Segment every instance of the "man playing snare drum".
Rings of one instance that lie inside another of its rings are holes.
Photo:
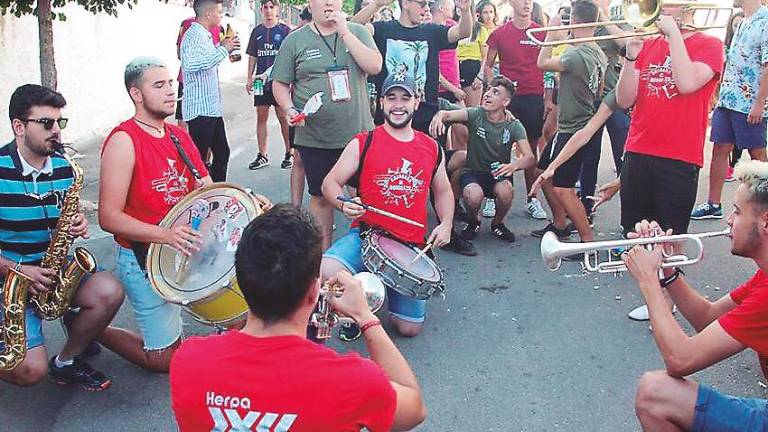
[[[364,270],[361,255],[361,233],[371,229],[379,229],[401,242],[421,247],[428,243],[434,248],[447,244],[451,237],[454,201],[441,150],[435,141],[426,134],[414,130],[411,125],[412,116],[419,104],[413,79],[406,75],[390,75],[384,82],[381,101],[386,122],[369,133],[360,133],[347,145],[340,158],[324,180],[322,188],[324,196],[348,217],[355,220],[348,234],[337,240],[324,254],[321,269],[322,277],[326,279],[345,269],[354,274]],[[408,297],[387,287],[391,320],[400,335],[413,336],[418,335],[426,315],[426,301]],[[341,201],[336,198],[343,194],[342,186],[357,173],[359,180],[358,197],[354,200],[417,222],[425,227],[419,227],[367,211],[359,204]],[[436,213],[440,222],[427,237],[427,206],[430,189],[434,192]],[[360,336],[358,326],[342,328],[341,339],[352,340]]]

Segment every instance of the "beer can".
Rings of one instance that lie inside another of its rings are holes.
[[[252,86],[253,90],[255,96],[262,96],[264,93],[264,84],[262,80],[260,79],[255,79],[253,82]]]

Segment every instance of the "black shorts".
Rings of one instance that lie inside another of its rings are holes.
[[[601,139],[601,134],[595,134],[586,145],[582,147],[569,159],[556,170],[552,180],[553,186],[563,188],[574,188],[581,171],[585,149],[597,141],[599,146]],[[547,144],[540,155],[537,167],[542,170],[546,170],[554,159],[560,154],[566,144],[573,134],[558,132],[552,141]]]
[[[674,234],[687,233],[691,213],[696,201],[699,167],[693,164],[677,160],[626,152],[621,172],[621,223],[625,234],[634,231],[635,224],[645,219],[657,221],[663,230],[671,228]]]
[[[460,81],[461,87],[464,88],[472,86],[479,73],[481,69],[481,62],[478,60],[464,60],[459,62]]]
[[[265,88],[262,95],[254,95],[254,106],[258,107],[261,106],[274,106],[280,109],[274,97],[272,90],[270,88],[269,90]]]
[[[183,94],[183,83],[179,81],[178,84],[178,88],[176,105],[175,118],[177,120],[183,120],[182,111],[182,99],[181,101]]]
[[[344,149],[327,149],[299,146],[294,146],[299,152],[304,168],[309,194],[312,196],[322,196],[322,183],[324,179],[340,157]]]
[[[508,182],[513,185],[513,177],[505,177],[499,180],[495,179],[491,173],[487,172],[469,171],[462,172],[460,179],[460,184],[462,189],[471,184],[476,184],[481,187],[486,198],[495,198],[496,196],[494,189],[495,185],[500,182]]]
[[[543,96],[539,95],[516,95],[507,107],[514,116],[521,121],[525,129],[528,141],[531,143],[531,147],[535,150],[536,145],[535,143],[542,135],[542,131],[544,120],[544,103]]]

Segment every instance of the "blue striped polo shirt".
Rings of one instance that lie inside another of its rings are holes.
[[[58,223],[61,208],[67,191],[74,181],[74,174],[70,165],[60,154],[51,155],[52,174],[40,173],[35,181],[31,175],[23,176],[23,168],[15,141],[0,148],[0,253],[2,257],[18,263],[37,265],[41,261]]]

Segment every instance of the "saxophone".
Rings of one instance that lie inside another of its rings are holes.
[[[8,269],[2,293],[3,315],[3,324],[0,328],[0,338],[5,346],[0,353],[0,370],[11,370],[17,367],[25,358],[27,350],[26,340],[25,315],[26,299],[29,285],[33,283],[31,279],[13,269]]]

